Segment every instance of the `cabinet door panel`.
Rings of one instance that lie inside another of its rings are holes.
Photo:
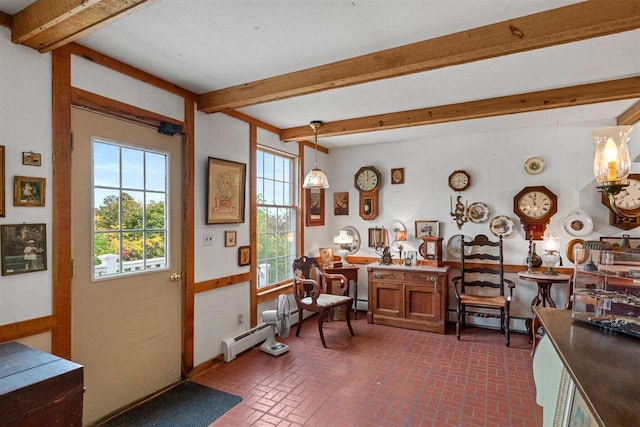
[[[440,306],[440,295],[436,286],[410,285],[406,285],[407,309],[406,317],[410,319],[428,322],[436,322],[441,319]]]
[[[385,283],[375,282],[372,284],[373,294],[373,313],[379,315],[400,317],[404,317],[403,285],[395,283]]]

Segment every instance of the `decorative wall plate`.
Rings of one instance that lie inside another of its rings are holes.
[[[525,171],[529,174],[535,175],[540,173],[544,170],[545,162],[541,157],[531,157],[525,161],[524,166]]]
[[[487,221],[489,217],[490,213],[490,209],[485,203],[479,202],[475,202],[468,206],[466,215],[469,220],[474,223],[483,223]]]
[[[506,237],[512,234],[514,230],[515,226],[513,221],[510,217],[503,215],[499,215],[492,219],[489,226],[491,233],[497,237],[501,236]]]
[[[460,259],[461,257],[461,239],[464,238],[466,242],[470,242],[472,240],[470,237],[459,234],[455,234],[448,239],[447,246],[447,251],[450,256]],[[465,247],[465,254],[467,255],[471,253],[472,247]]]
[[[564,223],[564,228],[567,233],[572,236],[576,237],[580,237],[589,235],[593,230],[593,224],[592,219],[580,210],[576,210],[565,218]]]

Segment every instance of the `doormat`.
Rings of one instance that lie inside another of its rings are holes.
[[[109,420],[100,426],[133,426],[174,427],[178,426],[205,427],[214,421],[242,401],[241,397],[189,381],[185,381],[164,393]]]

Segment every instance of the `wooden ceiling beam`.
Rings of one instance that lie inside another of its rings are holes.
[[[358,84],[425,71],[587,39],[640,28],[640,0],[591,0],[448,35],[327,64],[206,93],[199,96],[198,107],[201,112],[212,113]]]
[[[11,29],[12,27],[12,16],[0,11],[0,26],[5,27]]]
[[[629,99],[640,98],[640,76],[622,79],[581,85],[501,97],[426,108],[323,123],[320,131],[321,137],[328,137],[441,123],[521,113]],[[313,137],[313,131],[306,125],[282,130],[279,138],[283,141],[299,141]]]
[[[632,106],[620,115],[617,119],[617,125],[633,125],[640,121],[640,101]]]
[[[16,14],[12,18],[12,42],[28,46],[43,52],[47,52],[69,43],[102,27],[156,0],[38,0]]]

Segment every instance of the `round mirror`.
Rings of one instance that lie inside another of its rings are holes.
[[[343,245],[344,249],[348,250],[348,254],[351,255],[357,252],[360,248],[360,236],[358,232],[354,227],[350,226],[345,226],[342,230],[347,232],[348,235],[352,237],[353,241],[351,244]]]

